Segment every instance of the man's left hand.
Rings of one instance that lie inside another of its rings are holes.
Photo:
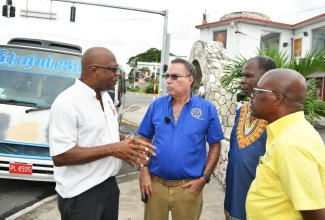
[[[187,187],[189,188],[189,192],[193,194],[198,194],[202,191],[204,186],[205,186],[206,182],[206,180],[204,178],[200,177],[196,179],[194,179],[183,185],[182,186],[183,188],[187,188]]]

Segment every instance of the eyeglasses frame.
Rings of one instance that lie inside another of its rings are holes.
[[[97,66],[91,66],[88,68],[100,68],[112,71],[115,75],[117,72],[117,71],[121,72],[121,70],[119,66],[120,65],[118,65],[114,67],[109,67],[99,66],[95,65]]]
[[[190,77],[191,75],[182,76],[175,74],[164,74],[163,73],[162,78],[167,80],[167,79],[171,78],[171,79],[176,81],[176,79],[177,81],[179,77]]]
[[[262,92],[266,92],[276,94],[281,94],[279,95],[283,96],[284,100],[285,100],[287,99],[285,95],[281,93],[276,91],[263,89],[255,87],[254,89],[253,87],[253,90],[252,95],[255,96],[256,96],[256,91]]]

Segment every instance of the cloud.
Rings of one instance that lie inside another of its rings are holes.
[[[27,0],[14,0],[12,4],[16,6],[16,18],[5,18],[1,17],[0,21],[1,27],[1,34],[8,32],[14,33],[19,32],[38,32],[55,33],[95,41],[108,47],[114,52],[119,62],[121,62],[128,72],[130,68],[126,65],[127,59],[154,47],[161,50],[162,44],[162,37],[164,22],[164,17],[160,15],[155,14],[86,5],[74,4],[76,8],[76,23],[70,23],[70,8],[73,3],[60,2],[45,0],[29,0],[27,5]],[[199,38],[199,31],[194,27],[202,23],[202,15],[206,10],[209,22],[217,21],[225,14],[237,11],[253,11],[262,13],[270,16],[273,21],[292,24],[317,15],[323,13],[325,6],[324,0],[276,0],[270,1],[248,0],[244,1],[230,0],[223,2],[213,0],[187,1],[166,0],[162,1],[142,0],[131,1],[129,0],[112,0],[108,2],[104,0],[95,0],[96,3],[107,4],[160,11],[167,9],[169,13],[168,22],[168,31],[171,37],[170,48],[170,52],[178,55],[189,56],[192,46]],[[57,12],[57,21],[41,21],[33,19],[27,19],[19,18],[19,13],[20,9],[26,9],[28,6],[28,9]]]

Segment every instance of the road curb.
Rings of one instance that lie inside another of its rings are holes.
[[[31,206],[24,209],[4,219],[7,220],[14,220],[28,213],[46,203],[50,202],[58,197],[56,196],[58,195],[53,195],[51,196],[46,198],[36,203]],[[131,181],[138,178],[139,174],[138,172],[133,172],[131,173],[125,174],[117,176],[116,175],[116,179],[118,183],[119,184]]]
[[[36,203],[31,206],[24,209],[6,218],[5,220],[12,220],[16,219],[21,216],[35,209],[44,204],[53,200],[57,198],[57,195],[52,195],[54,196],[51,196],[40,201]]]
[[[132,126],[137,127],[139,127],[139,124],[138,124],[124,120],[123,118],[121,121],[121,123]]]

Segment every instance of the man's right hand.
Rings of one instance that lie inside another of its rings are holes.
[[[154,196],[154,192],[152,186],[152,182],[150,174],[149,169],[148,167],[144,167],[140,168],[140,176],[139,178],[140,190],[142,198],[146,198],[145,197],[147,194],[148,198],[152,198]]]
[[[146,161],[145,162],[149,161],[149,157],[146,155],[156,156],[156,153],[153,151],[157,148],[152,145],[151,144],[136,138],[132,136],[127,139],[120,142],[119,142],[118,146],[113,153],[112,157],[113,156],[122,160],[123,160],[129,164],[133,167],[136,167],[136,165],[143,167],[143,165],[142,161]]]

